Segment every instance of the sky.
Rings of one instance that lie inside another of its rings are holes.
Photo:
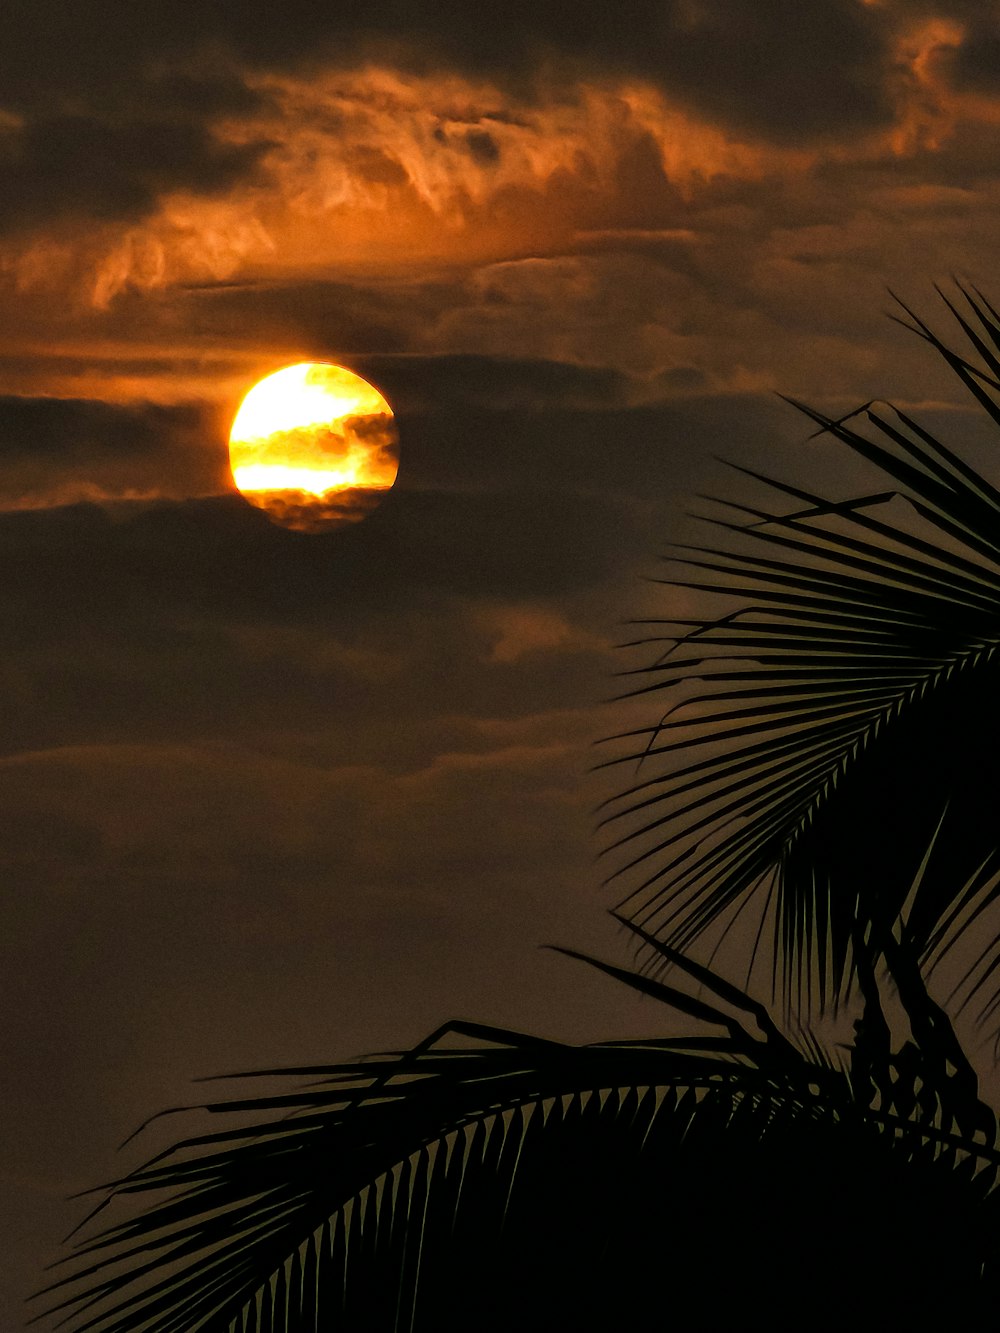
[[[191,1079],[236,1069],[340,1059],[413,1042],[447,1019],[471,1018],[572,1041],[663,1033],[661,1013],[539,945],[556,942],[626,961],[593,810],[623,777],[599,770],[600,738],[656,716],[650,702],[607,702],[628,687],[630,618],[691,613],[695,595],[659,584],[669,543],[689,537],[700,492],[732,494],[741,485],[720,458],[850,494],[863,480],[777,393],[832,411],[887,397],[951,440],[986,447],[961,391],[919,340],[888,318],[891,289],[946,331],[935,285],[958,275],[1000,298],[1000,5],[952,0],[591,0],[314,2],[10,0],[0,58],[0,797],[2,1066],[5,1071],[0,1327],[12,1329],[84,1205],[66,1198],[139,1160],[116,1147],[150,1113],[205,1095]],[[312,536],[278,529],[234,491],[225,444],[240,399],[263,374],[306,359],[336,361],[371,379],[397,411],[400,479],[376,514],[351,528]]]

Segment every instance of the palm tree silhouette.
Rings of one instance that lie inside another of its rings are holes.
[[[732,609],[701,621],[644,623],[641,642],[661,654],[636,672],[635,690],[665,697],[671,706],[651,727],[621,737],[612,765],[640,763],[638,778],[605,812],[620,870],[632,886],[616,914],[638,949],[635,970],[569,953],[670,1008],[670,1037],[572,1046],[474,1024],[450,1023],[413,1049],[340,1065],[278,1071],[274,1095],[207,1104],[224,1127],[191,1136],[110,1186],[97,1211],[112,1221],[86,1227],[67,1276],[47,1290],[50,1304],[76,1331],[373,1330],[601,1329],[623,1317],[681,1329],[972,1326],[1000,1295],[1000,1137],[951,1020],[964,1009],[987,1025],[1000,1007],[998,940],[974,943],[1000,885],[1000,826],[995,809],[1000,752],[1000,492],[911,418],[872,402],[837,420],[797,403],[818,428],[880,471],[887,488],[842,502],[754,474],[779,507],[731,505],[716,522],[722,544],[684,550],[685,586],[732,599]],[[900,319],[945,359],[993,422],[1000,426],[1000,316],[974,287],[946,300],[979,363],[951,349],[902,303]],[[751,909],[774,940],[747,960],[772,959],[774,1011],[693,957],[692,948]],[[943,1004],[926,987],[950,966],[959,982]]]

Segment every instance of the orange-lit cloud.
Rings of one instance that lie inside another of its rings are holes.
[[[996,119],[999,102],[956,90],[948,83],[948,58],[962,42],[964,27],[953,19],[931,18],[897,25],[888,89],[896,111],[890,123],[844,139],[781,146],[699,116],[650,82],[608,78],[544,100],[535,95],[521,101],[494,83],[456,74],[408,74],[378,66],[303,74],[256,73],[244,76],[257,111],[217,118],[211,131],[221,152],[263,145],[257,174],[213,195],[166,189],[152,214],[138,222],[67,222],[40,230],[10,247],[3,265],[20,291],[73,289],[95,307],[105,307],[126,290],[154,291],[180,284],[250,276],[403,271],[414,265],[470,263],[564,250],[582,230],[592,236],[624,226],[678,226],[685,208],[721,181],[754,181],[806,171],[820,163],[871,163],[887,152],[900,156],[941,149],[960,117]],[[628,174],[645,151],[661,177],[661,216],[636,217],[637,192]]]
[[[756,179],[778,166],[808,160],[801,150],[770,149],[699,121],[651,87],[635,83],[580,87],[572,98],[518,105],[494,86],[453,76],[406,76],[388,69],[369,69],[303,78],[260,76],[250,82],[269,110],[259,117],[218,122],[216,136],[235,148],[266,140],[261,178],[213,199],[180,192],[165,194],[156,213],[139,223],[77,226],[33,237],[10,253],[4,263],[19,290],[75,290],[101,308],[127,289],[154,290],[185,282],[222,280],[237,275],[402,270],[416,263],[476,262],[566,247],[581,228],[596,230],[630,222],[634,207],[622,165],[648,145],[667,195],[672,188],[681,202],[717,178]]]

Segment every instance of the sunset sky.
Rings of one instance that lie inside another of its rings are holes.
[[[467,1017],[578,1041],[661,1029],[661,1016],[539,945],[555,941],[625,959],[625,945],[601,911],[621,894],[603,885],[592,809],[618,778],[591,774],[596,740],[656,710],[600,703],[621,690],[627,618],[690,606],[690,596],[648,583],[670,541],[689,536],[697,492],[739,488],[719,456],[850,494],[859,476],[775,391],[835,412],[884,396],[984,459],[982,427],[933,353],[887,317],[889,287],[953,337],[933,284],[957,275],[1000,298],[1000,5],[969,0],[552,0],[347,2],[14,0],[5,9],[0,64],[0,715],[0,858],[3,864],[4,1265],[0,1328],[19,1327],[22,1301],[83,1209],[65,1198],[137,1160],[115,1146],[151,1112],[205,1095],[191,1078],[240,1068],[320,1061],[413,1042],[446,1018]],[[312,537],[276,527],[235,493],[226,451],[239,400],[263,374],[306,359],[342,363],[373,381],[396,410],[401,446],[398,484],[371,519]]]

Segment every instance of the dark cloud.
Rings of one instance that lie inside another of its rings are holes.
[[[443,65],[487,74],[530,95],[562,77],[640,76],[683,98],[693,108],[730,125],[786,142],[885,123],[889,113],[880,84],[885,57],[878,16],[846,0],[823,0],[806,8],[791,0],[735,5],[719,0],[636,0],[625,15],[595,0],[585,2],[509,0],[484,12],[470,10],[463,0],[447,0],[431,9],[415,0],[403,4],[342,7],[328,28],[310,5],[302,5],[300,32],[330,41],[329,56],[338,60],[333,41],[347,37],[349,51],[382,50],[391,58],[418,69]],[[266,60],[275,50],[260,43],[253,13],[237,36],[247,57]]]
[[[314,280],[256,281],[206,284],[181,288],[171,298],[179,319],[193,321],[203,336],[224,339],[231,345],[244,340],[261,347],[291,343],[319,358],[371,351],[398,353],[409,349],[416,320],[453,302],[460,284],[457,279],[404,284],[383,280],[367,285],[330,280],[321,276]]]
[[[125,495],[140,496],[213,494],[226,485],[227,466],[224,451],[211,445],[216,425],[213,413],[201,405],[116,405],[94,400],[0,396],[0,508],[64,503],[76,499],[112,499]]]
[[[966,27],[961,41],[958,45],[943,52],[939,58],[940,67],[956,88],[995,97],[1000,90],[1000,16],[980,10],[973,13]]]
[[[136,119],[120,124],[83,115],[31,119],[8,147],[7,160],[0,159],[0,228],[19,228],[68,216],[100,220],[141,218],[151,211],[163,193],[179,188],[209,194],[226,189],[238,179],[252,175],[265,144],[233,145],[216,142],[206,126],[176,121]]]
[[[536,358],[457,354],[433,356],[363,356],[351,358],[360,372],[384,384],[398,410],[408,413],[430,412],[448,429],[448,418],[457,410],[473,407],[513,411],[534,411],[555,408],[605,408],[625,405],[634,389],[626,375],[608,367],[582,365]]]
[[[466,134],[466,142],[470,152],[475,159],[481,163],[488,164],[497,162],[500,157],[500,148],[495,139],[488,131],[480,130],[469,130]]]
[[[38,456],[65,459],[83,454],[137,457],[154,454],[159,459],[172,442],[187,439],[205,430],[204,410],[192,405],[117,405],[89,399],[32,398],[8,395],[0,397],[0,460]]]
[[[606,576],[622,555],[628,507],[620,498],[568,493],[556,513],[548,490],[523,488],[482,493],[421,491],[392,495],[362,526],[308,540],[275,527],[239,498],[101,509],[89,505],[5,515],[0,522],[0,551],[19,574],[18,585],[5,590],[6,616],[18,621],[17,637],[38,635],[52,647],[84,631],[184,617],[188,612],[242,622],[305,623],[348,634],[381,615],[404,612],[424,595],[533,597],[563,594]],[[581,529],[591,534],[585,544],[577,539]]]
[[[675,4],[660,12],[659,41],[647,50],[643,69],[671,95],[679,95],[696,111],[730,127],[782,143],[807,142],[816,138],[873,128],[888,123],[892,115],[883,84],[887,55],[877,17],[861,6],[834,1],[804,6],[792,0],[768,0],[764,4],[733,6],[717,0],[713,3]]]
[[[315,0],[290,0],[279,23],[264,2],[205,6],[186,0],[167,9],[145,2],[131,7],[127,17],[111,0],[98,0],[54,12],[24,2],[12,18],[5,93],[15,104],[30,103],[57,88],[106,90],[124,82],[125,68],[162,76],[194,57],[202,99],[208,97],[207,51],[216,50],[215,83],[228,88],[233,65],[219,56],[226,50],[265,68],[325,62],[349,64],[373,52],[423,68],[448,66],[538,88],[541,79],[571,73],[641,74],[750,125],[785,137],[790,130],[781,123],[794,104],[800,133],[846,128],[885,114],[876,86],[882,53],[877,15],[845,0],[822,0],[806,9],[790,0],[734,5],[718,0],[635,0],[625,16],[594,0],[508,0],[485,9],[471,9],[461,0],[443,0],[432,9],[416,0],[345,3],[332,8]]]

